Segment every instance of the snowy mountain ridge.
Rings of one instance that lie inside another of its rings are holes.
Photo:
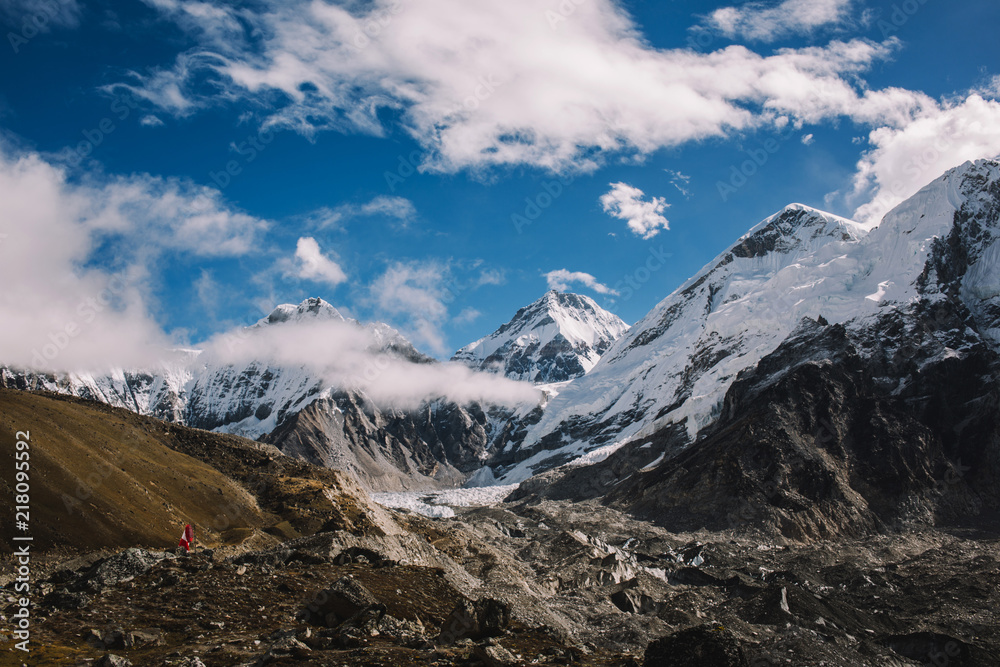
[[[501,373],[512,379],[531,381],[539,384],[562,382],[581,376],[590,371],[609,347],[628,330],[628,325],[615,315],[603,309],[589,297],[552,290],[533,303],[518,310],[512,319],[491,334],[460,349],[452,359],[466,364],[475,369]]]
[[[571,382],[547,406],[540,420],[528,428],[523,441],[508,444],[508,462],[497,473],[497,484],[511,483],[601,447],[641,437],[672,423],[684,425],[691,438],[718,416],[725,392],[741,371],[752,367],[790,335],[804,318],[862,328],[881,314],[946,297],[960,298],[978,318],[995,343],[1000,339],[1000,244],[996,243],[1000,192],[1000,167],[994,160],[981,160],[950,171],[889,212],[875,229],[802,205],[791,205],[761,222],[665,299],[612,346],[588,374]]]
[[[888,213],[875,228],[795,203],[760,222],[663,300],[632,328],[585,296],[548,292],[490,335],[459,350],[453,359],[469,367],[536,383],[546,393],[542,403],[512,410],[431,400],[415,410],[379,409],[362,392],[304,365],[218,357],[214,353],[183,350],[149,370],[118,370],[100,377],[77,374],[58,377],[0,367],[0,386],[68,392],[178,423],[257,438],[266,437],[307,460],[348,469],[379,490],[411,488],[407,479],[454,485],[469,477],[478,485],[510,484],[573,460],[606,456],[622,445],[675,426],[691,440],[720,416],[724,397],[739,375],[755,367],[804,326],[842,325],[861,341],[875,332],[895,331],[881,346],[891,349],[921,341],[919,326],[938,305],[965,314],[971,337],[996,350],[1000,341],[1000,163],[982,159],[949,171]],[[343,322],[361,344],[351,349],[364,359],[373,355],[434,366],[397,331],[382,323],[363,324],[347,319],[323,299],[309,299],[297,305],[283,304],[239,335],[282,338],[285,323]],[[935,356],[964,355],[964,343],[949,347],[927,339]],[[883,380],[900,391],[907,377],[890,373]],[[804,351],[804,359],[822,363],[823,350]]]

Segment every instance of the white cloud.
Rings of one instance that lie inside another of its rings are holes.
[[[0,301],[0,363],[54,370],[104,370],[113,366],[141,366],[161,358],[165,348],[173,345],[150,312],[151,270],[165,252],[199,256],[236,255],[248,250],[267,223],[228,208],[218,192],[182,180],[136,175],[125,177],[88,177],[79,182],[68,181],[66,171],[32,152],[18,152],[0,141],[0,234],[7,235],[0,244],[0,285],[7,286]],[[111,267],[96,259],[113,257]]]
[[[503,285],[506,281],[506,277],[505,272],[501,269],[483,269],[476,280],[475,286],[478,287],[488,285]]]
[[[547,281],[549,289],[553,289],[561,292],[568,291],[572,283],[580,283],[598,293],[603,294],[617,295],[618,292],[607,286],[599,282],[593,275],[583,272],[572,272],[565,269],[559,269],[543,274]]]
[[[454,323],[459,324],[468,324],[473,322],[479,318],[482,314],[479,310],[471,307],[467,307],[460,312],[453,320]]]
[[[343,231],[343,227],[341,224],[345,216],[340,212],[331,207],[323,206],[295,218],[295,222],[301,224],[303,228],[324,230],[333,228]]]
[[[382,217],[392,219],[405,226],[416,217],[416,209],[412,202],[404,197],[380,195],[364,203],[344,203],[332,208],[322,207],[309,217],[315,220],[320,228],[325,228],[338,225],[352,218],[359,217]]]
[[[653,197],[648,201],[643,201],[645,195],[639,188],[620,182],[610,184],[613,189],[599,198],[605,212],[615,217],[626,221],[630,230],[645,239],[649,239],[658,234],[660,229],[669,229],[669,222],[662,214],[668,205],[663,197]]]
[[[886,212],[947,170],[967,161],[1000,155],[1000,102],[974,93],[962,101],[945,103],[927,110],[915,119],[901,127],[882,127],[870,132],[869,143],[874,147],[858,161],[852,196],[853,201],[865,200],[854,212],[855,219],[868,223],[877,223]]]
[[[222,291],[221,287],[209,270],[202,269],[199,277],[194,283],[195,292],[199,302],[203,308],[210,312],[216,310],[222,298]]]
[[[814,135],[810,133],[801,136],[800,140],[802,144],[808,146],[814,144]]]
[[[361,214],[370,216],[379,215],[394,218],[403,221],[407,221],[416,215],[416,210],[412,202],[405,198],[397,196],[378,196],[370,201],[360,206],[359,210]]]
[[[379,309],[386,314],[404,320],[404,332],[416,341],[427,345],[437,354],[446,352],[445,340],[440,328],[447,318],[448,310],[446,303],[453,296],[448,289],[447,269],[436,262],[412,263],[396,262],[388,268],[384,274],[377,279],[371,288],[372,295]]]
[[[690,176],[678,171],[667,169],[663,169],[670,177],[670,183],[687,199],[691,198],[690,183]]]
[[[141,126],[148,127],[159,127],[164,125],[164,123],[161,119],[154,115],[149,114],[142,117],[139,122]]]
[[[87,186],[77,191],[89,199],[91,207],[87,224],[94,232],[120,238],[141,253],[170,250],[202,256],[236,256],[243,255],[256,248],[260,237],[270,226],[267,222],[235,210],[228,206],[219,190],[199,185],[185,179],[163,178],[142,174],[97,181],[89,180]]]
[[[364,392],[367,396],[380,405],[411,410],[427,400],[443,398],[462,404],[474,401],[512,405],[537,402],[541,395],[528,383],[517,382],[488,373],[478,373],[461,364],[448,363],[418,364],[379,352],[383,343],[374,329],[361,327],[349,322],[331,321],[313,322],[309,321],[240,331],[238,335],[224,334],[215,337],[206,344],[206,353],[224,363],[243,363],[262,360],[285,366],[305,367],[319,374],[333,386]]]
[[[295,275],[302,279],[325,283],[335,286],[347,280],[346,274],[337,262],[324,255],[321,251],[318,243],[313,237],[302,237],[298,239],[295,255]]]
[[[711,13],[706,20],[707,25],[730,38],[742,38],[758,41],[768,42],[795,34],[808,34],[821,27],[840,24],[846,20],[854,0],[784,0],[778,4],[759,2],[748,2],[742,5],[719,8]]]
[[[426,169],[450,171],[494,165],[527,164],[553,169],[590,169],[601,160],[601,152],[644,153],[694,140],[722,136],[768,124],[792,120],[812,122],[843,115],[863,122],[880,114],[909,114],[917,101],[884,91],[868,91],[857,76],[892,52],[895,42],[879,45],[863,39],[804,49],[784,49],[764,57],[738,45],[710,53],[654,49],[643,40],[636,26],[614,0],[587,0],[553,31],[535,0],[477,3],[460,0],[434,0],[401,4],[396,0],[378,0],[365,6],[329,4],[320,0],[264,1],[258,13],[195,0],[156,0],[154,5],[188,31],[198,46],[180,55],[172,66],[137,75],[130,86],[134,93],[179,116],[201,107],[249,99],[265,112],[264,125],[290,127],[308,136],[323,129],[384,134],[378,111],[389,108],[402,127],[427,149]],[[796,10],[797,21],[817,22]],[[214,84],[198,87],[209,74]]]

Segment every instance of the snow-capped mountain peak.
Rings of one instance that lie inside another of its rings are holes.
[[[321,298],[313,297],[306,299],[297,305],[291,304],[283,304],[276,306],[268,316],[258,321],[254,326],[259,327],[290,322],[297,322],[315,320],[319,321],[326,320],[344,321],[345,319],[335,307]]]
[[[718,416],[725,393],[740,372],[752,367],[790,336],[804,319],[864,330],[881,317],[950,298],[970,311],[982,335],[1000,342],[1000,165],[994,160],[982,160],[952,169],[888,213],[877,227],[863,225],[801,205],[790,205],[757,225],[659,304],[604,354],[595,369],[562,389],[518,446],[533,453],[511,451],[511,459],[520,462],[497,477],[506,484],[595,448],[641,436],[672,423],[686,426],[690,438]]]
[[[490,335],[460,349],[452,358],[477,369],[503,373],[510,378],[541,383],[560,382],[584,375],[595,365],[604,351],[629,329],[627,325],[615,315],[603,309],[589,297],[552,290],[533,303],[517,311],[513,318]]]

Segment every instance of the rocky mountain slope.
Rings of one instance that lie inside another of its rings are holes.
[[[569,499],[596,498],[674,531],[701,529],[748,531],[772,540],[778,537],[800,540],[839,539],[892,532],[902,526],[951,526],[1000,532],[1000,497],[995,482],[1000,470],[1000,389],[996,381],[1000,368],[998,353],[961,326],[928,328],[923,349],[898,347],[906,317],[896,312],[864,338],[842,326],[807,320],[776,350],[740,376],[727,392],[721,416],[689,446],[684,429],[668,428],[626,445],[595,466],[549,472],[523,483],[516,496]],[[939,310],[940,320],[922,320],[926,325],[947,321]],[[896,387],[901,370],[906,382]],[[940,346],[935,354],[928,338]]]
[[[494,459],[500,483],[521,480],[599,447],[639,439],[665,429],[674,429],[685,446],[722,415],[726,393],[740,373],[754,367],[792,334],[804,318],[840,325],[866,339],[887,326],[885,318],[900,312],[901,333],[885,342],[907,351],[927,345],[926,354],[965,356],[968,344],[997,350],[1000,298],[1000,244],[996,243],[1000,210],[1000,165],[990,159],[953,169],[889,213],[876,229],[867,230],[856,223],[795,204],[758,225],[662,302],[611,347],[591,372],[569,384],[547,407],[539,422],[525,429],[523,440],[509,445],[503,456]],[[924,337],[920,314],[949,310],[972,332],[958,347],[944,349]],[[879,381],[889,395],[906,384],[905,366],[889,368]],[[819,360],[819,351],[804,351]]]
[[[510,321],[488,336],[461,348],[452,358],[479,370],[501,373],[513,379],[542,383],[564,382],[582,376],[592,369],[606,350],[628,330],[628,326],[617,316],[603,309],[589,297],[552,290],[535,302],[519,310]]]

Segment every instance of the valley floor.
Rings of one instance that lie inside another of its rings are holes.
[[[996,538],[931,530],[834,543],[778,544],[718,533],[672,534],[595,504],[546,502],[456,509],[456,517],[433,519],[405,512],[397,520],[419,542],[401,543],[397,536],[365,537],[368,548],[384,542],[384,552],[344,558],[349,537],[327,532],[265,548],[227,547],[159,560],[133,579],[111,585],[95,584],[94,572],[110,550],[60,565],[39,560],[46,581],[37,585],[30,665],[87,665],[109,653],[127,658],[135,665],[478,665],[529,664],[636,665],[679,665],[710,664],[692,656],[716,654],[719,665],[950,666],[1000,664],[1000,544]],[[378,613],[332,627],[301,615],[318,593],[346,577],[362,585],[377,602]],[[457,603],[469,599],[498,599],[510,612],[510,622],[489,637],[455,639],[446,634]],[[22,664],[23,656],[8,636],[0,646],[0,664]],[[13,594],[9,585],[2,591],[8,615]],[[669,662],[656,657],[658,649],[673,656]],[[426,559],[439,553],[441,567]],[[3,568],[8,583],[11,560]]]

